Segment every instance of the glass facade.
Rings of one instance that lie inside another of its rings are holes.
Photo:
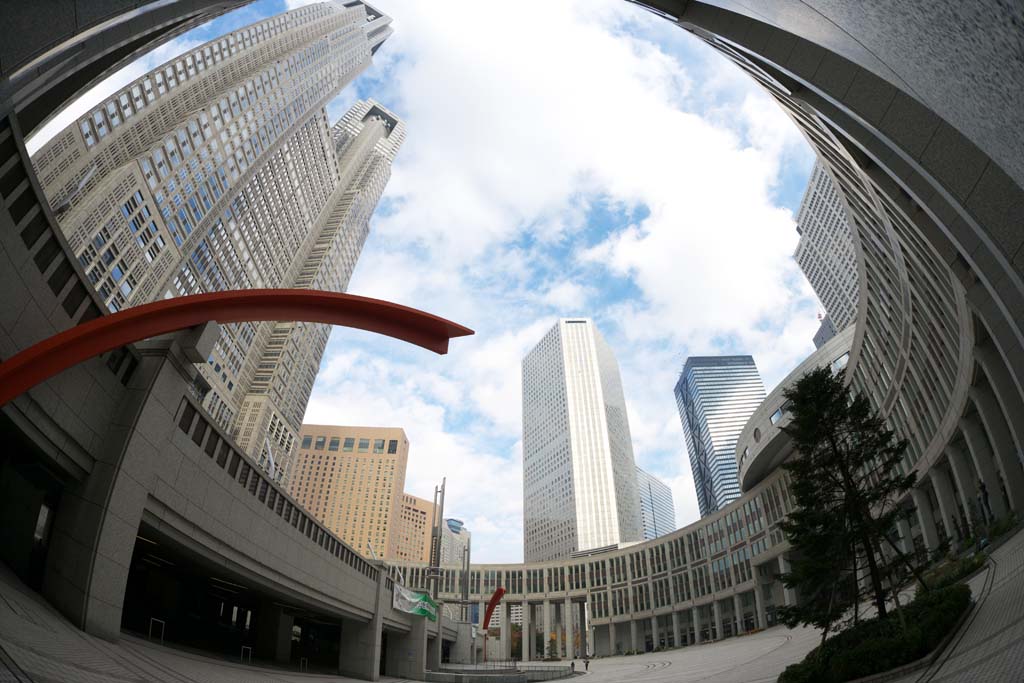
[[[717,511],[740,496],[736,455],[736,444],[744,425],[766,396],[762,381],[752,357],[747,356],[688,357],[675,388],[675,396],[682,424],[701,516]]]
[[[637,467],[636,470],[637,486],[644,540],[651,540],[676,530],[675,510],[671,488],[659,479]]]

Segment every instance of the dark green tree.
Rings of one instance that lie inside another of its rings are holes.
[[[796,508],[781,526],[794,550],[791,572],[782,577],[787,586],[798,589],[802,604],[782,611],[781,615],[786,624],[812,624],[826,630],[860,599],[856,568],[866,569],[867,590],[880,618],[886,619],[888,591],[897,592],[892,563],[900,563],[916,571],[889,537],[901,514],[897,502],[915,483],[916,473],[901,474],[901,463],[907,446],[906,441],[897,438],[863,395],[854,394],[846,384],[843,372],[834,373],[828,368],[819,368],[806,374],[784,393],[792,420],[782,429],[791,437],[796,455],[783,466],[790,476],[790,488]]]

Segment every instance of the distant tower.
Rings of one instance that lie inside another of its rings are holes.
[[[669,486],[656,477],[637,467],[636,469],[638,493],[643,527],[643,540],[651,540],[676,530],[676,521],[672,490]]]
[[[827,312],[828,319],[836,332],[843,330],[856,319],[858,296],[858,281],[853,236],[842,201],[824,165],[819,160],[814,166],[797,215],[797,230],[801,237],[793,256]]]
[[[526,562],[553,560],[569,557],[572,552],[641,540],[642,533],[636,485],[636,471],[620,374],[614,355],[591,319],[564,319],[559,321],[523,360],[523,428],[524,546]]]
[[[746,422],[767,395],[752,356],[693,356],[687,359],[674,391],[686,442],[700,511],[702,517],[718,510],[740,496],[738,469],[735,454],[737,440]]]

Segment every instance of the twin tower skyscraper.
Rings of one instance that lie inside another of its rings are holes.
[[[373,101],[358,101],[335,125],[329,123],[326,104],[370,65],[372,56],[392,32],[390,18],[359,1],[315,4],[271,17],[198,46],[129,83],[45,144],[32,159],[69,245],[101,299],[111,311],[173,296],[245,288],[308,288],[344,292],[368,233],[370,217],[390,176],[391,163],[404,138],[404,125],[395,115]],[[204,370],[204,406],[252,457],[286,481],[305,410],[330,330],[328,325],[290,322],[226,324]]]

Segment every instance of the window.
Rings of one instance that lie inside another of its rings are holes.
[[[358,452],[367,452],[369,448],[369,439],[359,439]]]
[[[373,452],[376,454],[383,454],[384,452],[385,440],[381,439],[374,440],[374,447]]]
[[[352,452],[354,445],[354,438],[350,437],[346,437],[344,441],[343,450],[345,452]]]
[[[397,440],[389,440],[387,454],[397,454],[397,448],[398,444]]]
[[[771,424],[774,425],[778,423],[782,419],[783,413],[781,406],[771,415],[770,420]]]
[[[307,435],[303,437],[301,445],[302,449],[310,449],[312,442],[312,437]]]
[[[331,437],[328,448],[329,451],[338,451],[339,447],[340,439],[337,437]]]
[[[326,441],[326,437],[322,436],[317,436],[315,443],[315,450],[323,450]]]

